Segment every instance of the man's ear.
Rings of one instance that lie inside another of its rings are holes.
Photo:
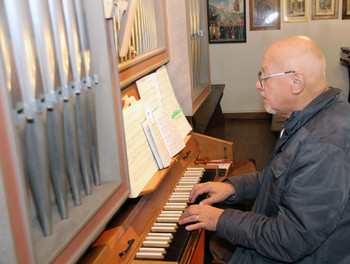
[[[306,82],[305,75],[301,72],[296,72],[293,77],[292,92],[294,95],[298,95],[299,94],[304,90]]]

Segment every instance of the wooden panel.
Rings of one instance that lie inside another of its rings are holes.
[[[199,147],[200,153],[199,159],[203,159],[207,157],[211,160],[221,159],[225,158],[231,161],[235,160],[234,159],[233,150],[233,142],[223,140],[204,135],[193,132],[192,134],[195,138],[198,143]]]
[[[194,254],[190,263],[191,264],[193,264],[204,263],[204,259],[205,245],[205,234],[204,230],[202,230],[199,241],[198,241]]]
[[[241,119],[245,120],[250,119],[270,119],[272,115],[266,112],[258,112],[256,113],[224,113],[224,119]]]

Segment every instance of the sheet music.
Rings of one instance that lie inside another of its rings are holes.
[[[158,170],[158,167],[148,144],[146,137],[142,128],[142,123],[145,119],[144,110],[144,105],[141,99],[134,104],[123,110],[125,137],[127,151],[130,185],[131,197],[137,197],[148,182]]]
[[[172,117],[175,121],[178,130],[180,134],[183,140],[192,129],[185,116],[182,111],[181,107],[179,105],[175,95],[165,66],[163,66],[156,71],[162,102],[162,103],[170,108],[170,112]]]
[[[139,92],[140,96],[140,97],[144,103],[149,104],[149,107],[151,111],[153,111],[161,106],[161,96],[158,84],[157,74],[153,73],[146,76],[136,81],[137,88]]]
[[[179,132],[174,119],[171,117],[170,108],[166,106],[157,109],[153,112],[154,116],[154,120],[155,119],[160,130],[162,136],[164,140],[169,153],[171,157],[173,157],[185,147],[185,145],[184,141]]]
[[[154,119],[152,120],[145,120],[142,124],[144,130],[149,143],[156,160],[160,169],[165,168],[169,166],[171,162],[171,157],[166,146],[166,144],[163,138],[159,129],[158,125]]]
[[[146,120],[142,123],[142,127],[145,134],[150,147],[153,154],[157,163],[159,169],[163,169],[164,167],[162,161],[160,157],[160,154],[153,138],[152,133],[149,126],[149,122],[150,121]]]

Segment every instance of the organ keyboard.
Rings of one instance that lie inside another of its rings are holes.
[[[186,146],[173,160],[169,168],[159,171],[162,176],[156,174],[154,178],[161,177],[163,178],[156,190],[137,198],[129,199],[111,221],[104,231],[85,255],[78,263],[188,263],[202,263],[204,248],[204,232],[200,230],[189,232],[185,230],[185,226],[177,224],[179,217],[189,204],[189,194],[195,183],[220,179],[218,166],[194,165],[196,160],[207,156],[213,159],[227,158],[233,161],[233,143],[198,134],[193,132],[187,139]],[[196,204],[205,198],[205,194],[197,198]],[[194,260],[198,255],[201,260]]]
[[[214,180],[214,176],[216,176],[216,169],[206,169],[202,167],[188,167],[172,193],[169,199],[160,213],[152,227],[150,233],[148,233],[141,247],[136,255],[136,259],[152,259],[155,261],[159,259],[170,261],[180,262],[181,259],[190,234],[183,226],[179,226],[177,223],[181,215],[189,204],[189,196],[191,191],[195,184],[210,180]],[[196,203],[199,203],[201,199],[197,199]],[[204,174],[207,177],[203,177]]]

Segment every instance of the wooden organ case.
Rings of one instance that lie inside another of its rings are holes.
[[[117,263],[144,262],[134,258],[143,241],[183,174],[198,158],[205,157],[233,160],[233,147],[231,143],[191,132],[185,139],[186,147],[174,157],[169,167],[158,171],[145,187],[138,198],[129,199],[129,183],[122,113],[122,97],[126,94],[137,94],[134,83],[137,79],[169,62],[169,45],[167,37],[167,17],[171,12],[166,10],[166,0],[139,1],[135,16],[139,23],[132,28],[127,56],[120,57],[115,46],[118,41],[122,17],[117,15],[109,17],[111,10],[104,4],[110,1],[78,0],[60,0],[38,1],[40,7],[30,6],[27,0],[6,1],[1,2],[1,39],[2,49],[0,55],[0,121],[3,127],[0,131],[0,208],[3,213],[0,219],[2,249],[0,253],[4,262],[17,263]],[[76,128],[64,135],[63,144],[67,150],[77,145],[75,156],[65,156],[65,166],[62,185],[56,184],[48,157],[58,149],[51,146],[49,124],[50,116],[53,111],[57,111],[63,123],[63,130],[70,125]],[[201,251],[196,250],[198,244],[203,245],[204,232],[199,231],[191,233],[179,263],[201,263]],[[49,54],[50,47],[38,45],[41,30],[49,30],[53,43],[51,47],[53,69],[51,73],[45,73],[40,56]],[[33,124],[42,126],[36,136],[39,147],[33,149],[42,151],[43,156],[36,157],[27,134]],[[19,41],[32,47],[33,54],[25,54],[25,60],[19,60],[14,51]],[[76,193],[68,162],[79,156],[78,164],[72,165],[79,174]],[[41,24],[31,19],[35,8],[49,14],[50,23],[44,17]],[[32,170],[33,161],[41,166],[45,162],[45,173],[40,169],[36,171],[44,178],[34,178]],[[8,19],[14,10],[18,11],[17,28],[13,28]],[[151,32],[156,31],[158,35],[150,35],[148,41],[142,42],[139,38],[143,31]],[[79,131],[79,113],[81,105],[87,104],[82,109],[84,131]],[[35,102],[35,108],[25,95],[31,87],[35,91],[30,99]],[[29,79],[22,77],[31,75],[35,80],[30,88],[24,85]],[[57,191],[61,187],[64,203],[59,206]],[[37,70],[33,73],[26,72],[20,64]],[[55,28],[66,37],[62,38],[55,39]],[[204,98],[209,93],[206,85],[202,95],[195,98]],[[51,25],[52,28],[39,28],[42,24]],[[122,14],[121,10],[113,9],[111,13]],[[65,123],[71,116],[75,123]],[[48,208],[42,209],[40,198]],[[51,102],[50,92],[57,97]],[[48,190],[47,196],[37,195]],[[192,67],[198,67],[192,58]],[[209,69],[206,82],[210,82]],[[64,77],[58,78],[61,69]],[[82,138],[91,144],[84,145]],[[154,13],[154,19],[146,13]],[[67,210],[67,215],[62,214],[62,210]],[[93,163],[98,166],[94,172]],[[88,146],[90,151],[82,151]],[[200,104],[197,99],[195,108]],[[82,161],[84,156],[89,162]],[[42,179],[48,184],[43,186]],[[55,13],[49,12],[54,7]],[[145,24],[152,24],[152,29]],[[202,63],[209,63],[203,58]],[[88,114],[92,109],[93,115]]]

